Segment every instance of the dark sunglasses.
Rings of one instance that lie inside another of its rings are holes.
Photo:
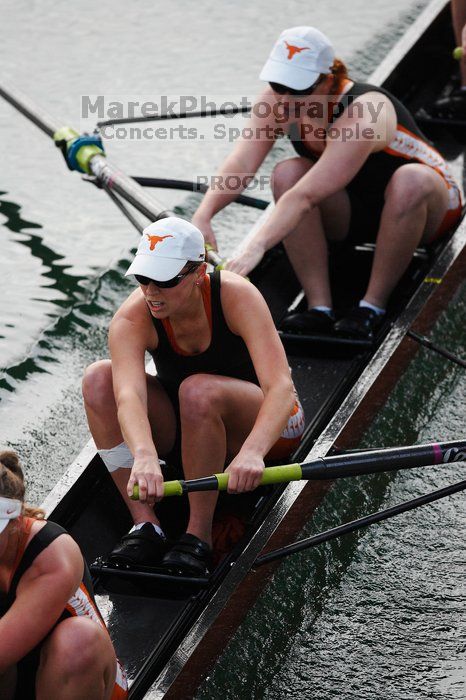
[[[175,287],[186,277],[192,272],[199,267],[199,263],[195,263],[190,265],[186,271],[168,280],[164,281],[158,281],[148,277],[142,275],[136,274],[134,276],[138,283],[144,286],[149,285],[152,281],[158,288],[171,288]]]
[[[292,95],[296,96],[303,95],[310,95],[318,86],[322,82],[323,78],[320,76],[310,87],[302,89],[293,89],[278,83],[270,82],[269,84],[274,92],[281,95]]]

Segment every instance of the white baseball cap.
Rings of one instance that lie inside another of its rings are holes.
[[[274,46],[271,53],[260,74],[260,79],[267,82],[274,82],[296,90],[305,89],[315,83],[321,73],[326,74],[330,72],[335,56],[334,50],[328,38],[322,32],[312,27],[300,26],[283,31]]]
[[[203,262],[205,258],[205,242],[201,231],[195,226],[184,219],[176,217],[168,217],[154,222],[144,229],[135,257],[125,275],[139,274],[161,282],[169,280],[178,275],[188,261]]]
[[[7,526],[10,520],[14,519],[20,516],[22,511],[22,504],[19,500],[2,497],[0,497],[0,533],[2,533]]]

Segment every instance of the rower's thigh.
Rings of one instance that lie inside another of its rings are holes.
[[[231,454],[236,454],[253,427],[259,411],[264,400],[263,392],[258,386],[250,382],[224,376],[204,374],[197,374],[191,376],[181,384],[179,393],[180,409],[182,428],[182,436],[191,429],[197,430],[196,422],[215,416],[220,417],[225,427],[227,447],[227,451]]]
[[[227,453],[231,456],[237,454],[254,426],[258,414],[264,400],[264,396],[261,388],[250,382],[233,379],[225,383],[223,389],[224,393],[223,398],[224,402],[222,416],[226,431]]]
[[[351,218],[351,207],[349,195],[345,189],[335,193],[318,204],[326,237],[330,240],[342,241],[348,234]],[[275,166],[272,177],[272,186],[275,202],[304,176],[308,173],[315,164],[312,160],[302,157],[295,157],[282,161]]]

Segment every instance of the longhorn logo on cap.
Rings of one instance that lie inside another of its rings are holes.
[[[310,47],[300,47],[292,45],[285,41],[285,45],[288,51],[288,55],[286,59],[291,60],[295,54],[300,53],[305,50],[310,50]]]
[[[158,243],[162,242],[165,239],[169,237],[174,237],[174,236],[170,234],[164,235],[166,236],[161,236],[146,234],[148,241],[149,239],[150,246],[150,250],[153,251]]]

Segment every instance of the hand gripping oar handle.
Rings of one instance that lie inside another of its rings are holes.
[[[207,243],[205,246],[206,254],[206,260],[214,266],[215,270],[223,270],[227,261],[227,258],[223,258],[219,255],[218,251],[215,250],[211,244]],[[250,281],[250,277],[246,276],[245,277],[246,280]]]
[[[266,468],[262,474],[261,485],[270,485],[303,479],[308,480],[328,480],[395,470],[437,465],[466,460],[466,440],[441,443],[433,443],[424,445],[392,448],[351,453],[318,459],[301,465],[297,463]],[[183,495],[190,492],[215,490],[224,491],[228,488],[229,473],[219,473],[211,476],[193,480],[167,481],[164,485],[164,496]],[[134,485],[132,497],[135,501],[139,498],[139,487]]]
[[[164,483],[164,497],[171,496],[181,496],[189,492],[204,491],[226,491],[228,487],[229,473],[219,473],[211,476],[193,480],[182,480],[168,481]],[[282,483],[294,480],[298,480],[302,479],[302,467],[298,463],[266,468],[263,473],[261,481],[261,485],[266,485]],[[134,501],[139,499],[139,489],[137,483],[133,488],[133,493],[131,497]]]

